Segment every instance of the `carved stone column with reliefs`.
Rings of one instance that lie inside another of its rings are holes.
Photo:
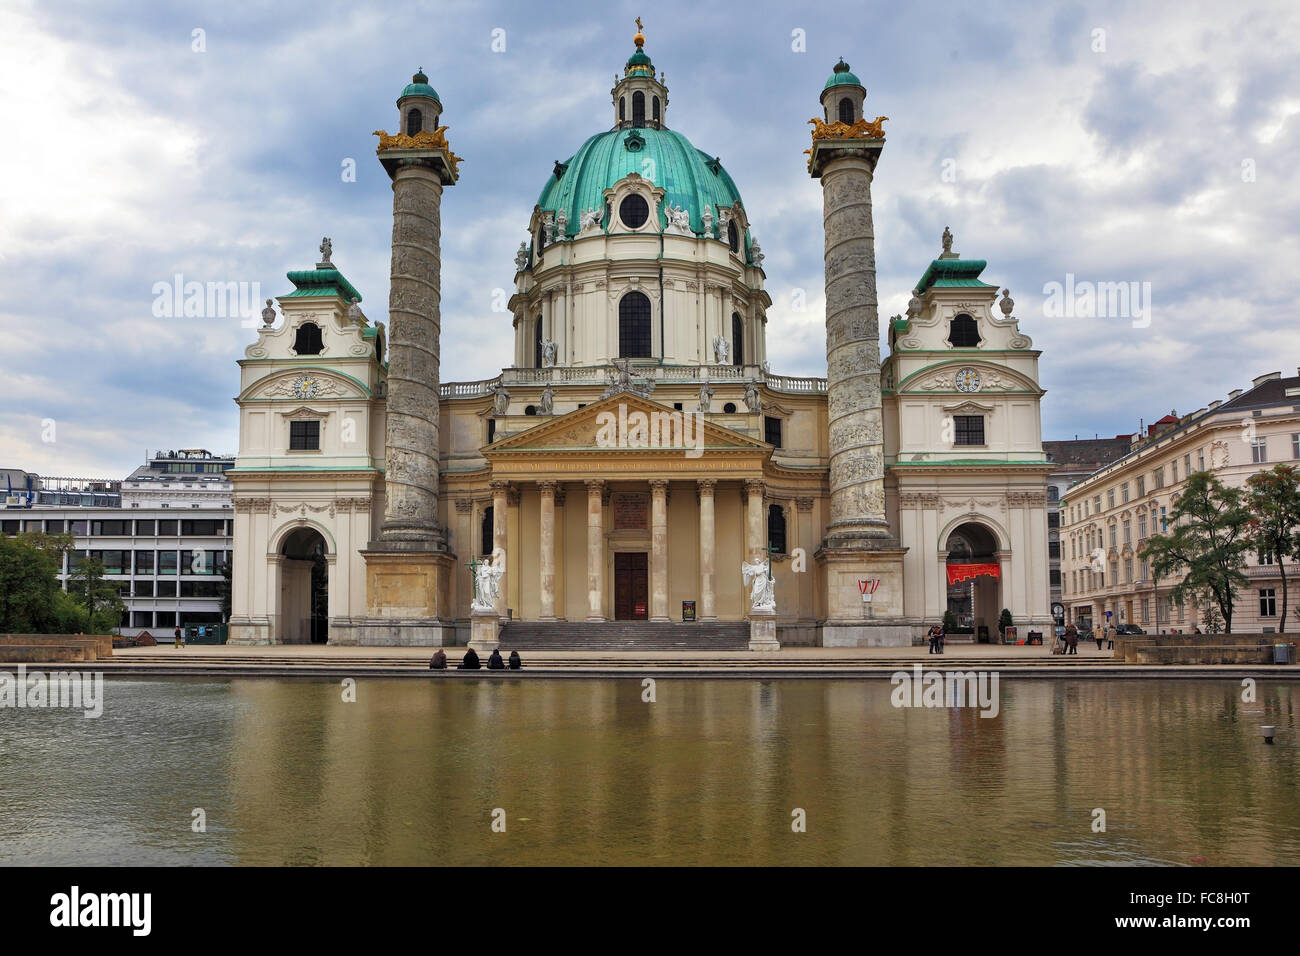
[[[508,529],[509,501],[510,486],[508,482],[499,480],[490,482],[493,498],[493,560],[497,560],[497,555],[503,555],[502,560],[509,564]],[[508,572],[501,577],[496,608],[499,619],[504,619],[506,614]]]
[[[835,67],[836,84],[827,84],[821,98],[826,122],[815,118],[808,164],[810,175],[822,182],[823,198],[830,515],[818,557],[826,590],[822,643],[826,646],[909,645],[912,631],[903,619],[903,549],[892,534],[885,514],[883,420],[880,386],[879,330],[871,188],[874,171],[884,144],[883,117],[868,123],[860,112],[865,91],[857,82],[847,83],[848,67],[842,62]],[[862,603],[857,581],[878,578],[882,582],[871,605]],[[843,97],[852,105],[853,123],[832,122]]]

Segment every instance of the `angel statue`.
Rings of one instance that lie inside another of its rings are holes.
[[[586,231],[593,228],[599,228],[603,217],[603,210],[594,208],[590,208],[582,211],[580,215],[580,232]]]
[[[493,388],[493,405],[494,415],[503,416],[508,413],[510,399],[510,395],[502,383]]]
[[[542,351],[543,367],[552,367],[556,365],[557,349],[557,344],[552,340],[548,338],[542,342]]]
[[[730,344],[726,337],[720,334],[713,342],[713,346],[715,357],[715,364],[724,365],[729,362]]]
[[[750,600],[751,610],[773,612],[775,611],[774,581],[771,577],[769,564],[761,552],[756,552],[752,561],[743,563],[741,568],[744,586],[750,590]]]
[[[475,593],[471,607],[472,611],[487,612],[495,611],[500,594],[500,581],[505,572],[505,558],[503,549],[497,548],[490,559],[477,565],[475,571]]]

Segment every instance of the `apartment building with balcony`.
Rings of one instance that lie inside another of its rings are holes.
[[[1060,500],[1062,597],[1068,619],[1086,627],[1102,622],[1137,625],[1150,632],[1190,631],[1195,626],[1207,629],[1197,607],[1176,602],[1171,593],[1178,580],[1156,579],[1140,553],[1148,537],[1166,530],[1174,503],[1192,473],[1208,470],[1227,486],[1242,487],[1251,475],[1272,468],[1276,463],[1300,464],[1300,374],[1284,378],[1279,371],[1256,377],[1249,389],[1236,389],[1226,397],[1182,417],[1171,412],[1135,436],[1129,452],[1070,487]],[[1245,572],[1251,583],[1236,596],[1233,625],[1234,632],[1279,632],[1287,629],[1279,618],[1281,589],[1277,559],[1272,554],[1252,554]],[[1291,558],[1286,567],[1289,582],[1298,566]],[[1292,607],[1300,605],[1300,589],[1296,589]]]

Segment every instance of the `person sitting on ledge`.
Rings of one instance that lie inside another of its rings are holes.
[[[521,658],[517,650],[513,650],[509,656],[508,663],[509,669],[518,670],[522,668]]]
[[[493,650],[488,660],[488,669],[497,670],[505,669],[505,665],[500,653],[499,648]]]
[[[438,648],[431,659],[429,666],[430,669],[436,669],[440,670],[447,669],[447,657],[442,648]]]
[[[477,654],[472,648],[468,648],[462,662],[457,669],[481,669],[481,665]]]

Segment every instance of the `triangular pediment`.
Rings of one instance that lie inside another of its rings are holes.
[[[558,416],[484,447],[483,453],[489,460],[518,453],[608,452],[612,454],[681,454],[684,448],[701,449],[704,455],[744,453],[769,455],[772,446],[736,431],[711,422],[706,415],[680,411],[626,391]]]

